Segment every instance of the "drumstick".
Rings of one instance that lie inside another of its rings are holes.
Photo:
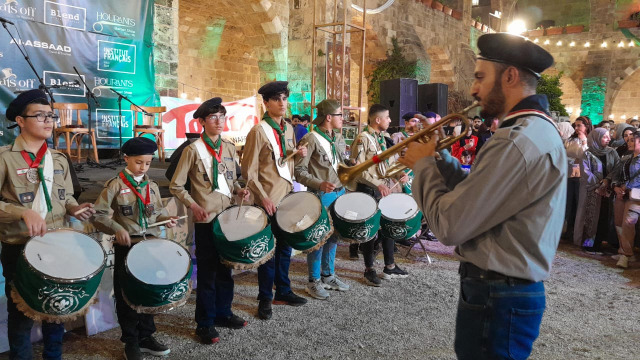
[[[388,190],[391,191],[399,184],[400,184],[400,181],[398,181],[394,184],[396,185],[394,185]]]
[[[236,221],[239,217],[240,212],[244,201],[244,197],[242,197],[241,202],[239,207],[238,212],[236,219]]]
[[[184,215],[184,216],[179,217],[176,219],[171,219],[154,223],[148,225],[147,227],[152,227],[162,225],[170,222],[174,220],[179,221],[177,220],[182,220],[188,217],[188,215]]]
[[[92,207],[85,207],[81,209],[72,214],[74,217],[83,213],[89,210]]]

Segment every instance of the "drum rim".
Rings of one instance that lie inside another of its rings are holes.
[[[381,209],[380,211],[381,213],[381,217],[385,219],[386,220],[393,222],[405,222],[414,218],[420,213],[420,211],[419,207],[418,207],[413,215],[403,219],[396,219],[390,218],[384,215],[384,214]],[[413,200],[413,197],[407,194],[400,193],[396,193],[396,195],[405,195],[411,197]],[[389,194],[388,196],[395,195],[393,194]],[[417,201],[416,204],[417,206]]]
[[[376,216],[376,214],[380,211],[378,205],[378,201],[372,196],[368,194],[361,192],[352,192],[348,193],[347,193],[340,196],[333,202],[332,207],[333,211],[332,211],[336,216],[338,218],[342,221],[355,224],[361,224],[371,219]],[[372,215],[364,219],[358,220],[356,220],[346,219],[339,214],[335,211],[335,205],[338,200],[342,197],[350,193],[356,193],[365,195],[373,199],[376,206],[376,210],[374,211]]]
[[[299,191],[297,192],[292,192],[284,196],[280,201],[276,207],[276,211],[273,216],[274,216],[274,223],[278,225],[277,216],[277,211],[280,206],[285,199],[291,196],[293,196],[300,193],[307,193],[313,196],[317,201],[320,207],[320,216],[322,213],[322,208],[323,206],[321,201],[318,196],[314,193],[309,191]],[[298,232],[291,232],[281,228],[277,225],[281,230],[289,234],[294,234]],[[314,222],[314,225],[318,220],[317,218]],[[305,229],[300,231],[300,232],[305,230],[307,229]],[[310,228],[313,224],[312,225],[308,227]]]
[[[101,265],[92,273],[83,277],[70,279],[60,278],[48,275],[35,268],[28,260],[25,253],[28,243],[37,236],[30,237],[22,251],[22,255],[23,259],[28,267],[37,274],[46,280],[60,283],[69,284],[73,284],[87,281],[95,276],[99,273],[104,270],[107,260],[107,255],[102,245],[99,241],[88,234],[78,230],[71,228],[54,228],[52,229],[48,229],[46,233],[62,230],[75,232],[79,233],[88,237],[97,243],[102,251],[103,255],[103,261]]]
[[[145,238],[137,243],[132,245],[129,251],[125,257],[124,267],[127,274],[146,285],[153,286],[165,286],[178,283],[184,280],[184,279],[189,273],[189,269],[191,268],[192,264],[191,254],[181,245],[177,242],[173,240],[165,238],[154,237],[149,239]],[[175,282],[168,284],[151,284],[139,278],[130,272],[128,265],[128,259],[130,254],[130,250],[135,246],[150,240],[162,240],[169,241],[179,246],[183,250],[187,253],[188,257],[188,264],[186,272],[181,279]]]
[[[261,231],[262,231],[267,227],[271,225],[271,218],[262,207],[256,205],[252,205],[244,204],[243,207],[253,207],[259,209],[265,216],[267,220],[267,222],[265,226]],[[233,208],[239,207],[239,205],[232,205],[223,210],[214,217],[212,221],[212,226],[214,222],[218,221],[220,215],[225,212]],[[221,226],[221,230],[222,232],[222,228]]]

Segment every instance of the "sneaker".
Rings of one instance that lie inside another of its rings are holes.
[[[199,338],[201,343],[204,344],[214,344],[219,342],[220,341],[219,334],[216,329],[212,326],[210,327],[199,327],[196,329],[196,333]]]
[[[312,297],[316,299],[323,300],[328,299],[330,295],[324,287],[320,280],[313,280],[315,281],[310,281],[306,287],[306,292]]]
[[[378,277],[376,271],[373,269],[369,270],[365,270],[364,277],[368,285],[379,287],[381,286],[381,281]]]
[[[616,266],[620,267],[625,269],[628,268],[629,257],[628,257],[624,255],[620,255],[619,259],[616,264]]]
[[[139,348],[142,353],[147,353],[151,354],[155,356],[164,356],[170,353],[170,349],[166,346],[157,341],[154,337],[150,336],[139,341]]]
[[[398,267],[400,266],[395,265],[395,267],[391,269],[385,267],[382,274],[381,273],[381,278],[386,279],[384,280],[389,280],[393,278],[404,278],[408,277],[408,273],[400,268]]]
[[[637,256],[633,255],[629,257],[628,256],[628,261],[630,262],[634,262],[636,261],[636,257]],[[622,255],[621,254],[617,254],[610,257],[615,260],[619,260]]]
[[[328,276],[322,276],[322,283],[325,289],[335,290],[342,291],[346,291],[350,289],[350,286],[341,280],[336,276],[335,275],[332,275]]]
[[[412,238],[413,239],[401,240],[397,240],[394,242],[398,245],[405,246],[411,246],[415,244],[415,240]]]
[[[215,322],[215,326],[228,328],[233,329],[240,329],[244,327],[248,324],[245,320],[238,316],[234,314],[230,315],[232,316],[226,317],[216,317]]]
[[[258,312],[258,317],[263,320],[267,320],[271,319],[272,315],[272,311],[271,300],[264,300],[264,299],[259,301]]]
[[[360,244],[355,243],[349,245],[349,258],[352,259],[357,260],[359,257],[358,253],[359,245]]]
[[[143,359],[141,351],[139,345],[135,343],[126,343],[125,346],[124,352],[124,356],[125,360],[141,360]]]
[[[291,291],[287,294],[276,294],[273,301],[273,304],[278,305],[282,305],[301,306],[307,303],[306,299],[302,297],[297,295]]]

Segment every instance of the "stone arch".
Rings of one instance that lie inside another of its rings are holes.
[[[447,84],[451,88],[453,88],[455,84],[455,79],[454,68],[449,56],[443,48],[438,46],[432,46],[427,49],[427,53],[431,61],[431,70],[430,83],[442,83]]]
[[[614,95],[610,111],[606,113],[606,117],[610,114],[614,114],[614,121],[619,122],[623,122],[622,115],[626,115],[627,118],[635,116],[640,116],[640,72],[637,67],[629,74],[628,74],[620,84]]]
[[[581,102],[582,96],[580,88],[576,84],[571,77],[566,76],[562,76],[560,79],[561,89],[563,93],[561,98],[561,102],[565,107],[570,114],[570,121],[574,120],[580,115],[579,110],[581,106]]]

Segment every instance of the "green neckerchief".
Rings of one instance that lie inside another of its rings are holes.
[[[42,166],[38,166],[38,175],[44,191],[47,208],[48,212],[52,212],[52,206],[50,197],[44,176],[43,170],[46,153],[45,154],[42,158],[41,162]],[[36,158],[35,155],[29,152],[27,153],[33,162]]]
[[[216,151],[220,151],[221,141],[221,137],[219,135],[215,145],[205,132],[202,132],[202,138],[203,140],[213,152],[212,157],[213,161],[212,172],[212,190],[216,191],[215,190],[219,188],[218,179],[218,167],[219,163],[218,159],[219,155],[216,155]]]
[[[372,134],[377,141],[383,151],[387,150],[386,145],[382,132],[376,132],[374,129],[374,134]],[[368,124],[363,130],[368,132],[369,128]]]
[[[406,138],[410,137],[406,131],[404,130],[401,131],[401,132]]]
[[[140,196],[136,196],[138,207],[138,214],[139,212],[138,221],[139,224],[142,229],[147,229],[148,225],[145,206]],[[149,183],[149,180],[139,183],[125,170],[120,173],[122,173],[129,182],[136,188],[140,190],[139,192],[141,196],[142,189]]]
[[[316,132],[329,142],[331,146],[332,156],[333,154],[333,159],[332,164],[334,164],[339,161],[338,160],[338,154],[335,145],[335,134],[333,138],[329,137],[325,132],[316,125],[313,125],[313,128],[315,132]]]
[[[286,127],[286,123],[285,121],[284,127],[284,131],[282,130],[268,114],[266,111],[262,119],[264,120],[279,134],[280,140],[280,144],[282,153],[281,155],[283,158],[286,157],[286,146],[285,137]]]

